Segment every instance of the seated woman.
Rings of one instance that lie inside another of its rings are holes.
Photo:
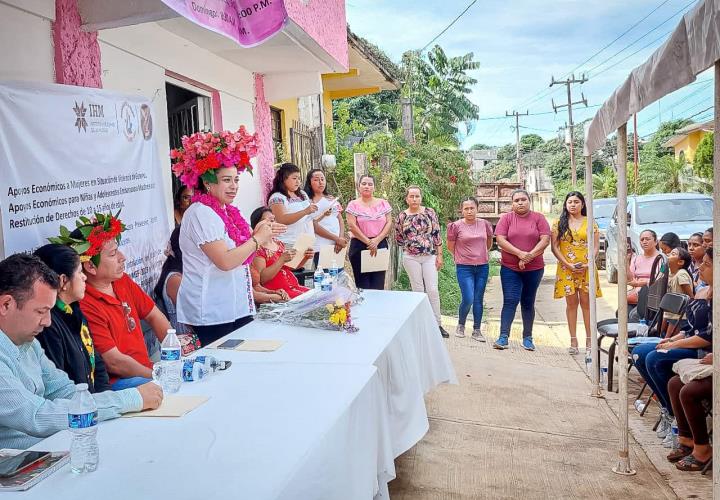
[[[714,452],[710,443],[706,419],[706,412],[703,406],[703,401],[712,401],[712,390],[713,380],[712,376],[693,380],[684,385],[680,378],[677,374],[668,382],[668,389],[672,405],[673,412],[676,418],[678,430],[678,448],[670,453],[666,458],[671,462],[677,462],[676,466],[679,470],[688,471],[700,471],[712,458]],[[700,364],[713,365],[713,354],[710,353],[700,360]]]
[[[700,291],[688,307],[686,315],[688,324],[685,330],[669,338],[663,339],[657,344],[640,344],[633,349],[632,355],[635,367],[658,397],[662,410],[662,418],[657,430],[658,437],[666,438],[662,445],[671,447],[670,428],[673,412],[668,392],[668,382],[673,375],[672,366],[679,359],[697,358],[712,347],[712,286],[713,280],[712,273],[712,249],[706,251],[701,270],[701,277],[709,286]]]
[[[691,259],[689,252],[680,246],[671,251],[668,260],[669,275],[668,286],[668,292],[687,295],[691,300],[694,296],[694,290],[692,278],[688,271]],[[680,319],[679,315],[671,313],[665,313],[661,332],[666,336],[670,336],[677,332]]]
[[[691,262],[688,270],[693,280],[694,291],[697,291],[706,286],[699,277],[700,268],[705,253],[705,249],[703,246],[703,233],[699,232],[695,232],[688,240],[688,250],[691,257]]]
[[[167,317],[176,333],[180,342],[183,357],[202,347],[197,335],[193,331],[191,326],[178,322],[176,307],[178,291],[182,280],[182,273],[183,269],[182,254],[179,243],[180,226],[177,226],[171,234],[166,260],[163,265],[160,276],[154,290],[154,296],[155,302],[163,306]]]
[[[652,230],[645,230],[641,232],[639,237],[642,253],[637,255],[628,250],[627,256],[628,260],[627,273],[628,285],[632,287],[627,293],[627,302],[632,305],[636,305],[638,301],[638,294],[641,288],[650,282],[652,267],[655,260],[659,253],[657,249],[657,234]]]
[[[673,232],[669,232],[662,235],[659,242],[659,249],[664,255],[669,256],[671,251],[674,249],[682,246],[681,240],[677,234]]]
[[[296,277],[286,263],[291,261],[295,255],[295,249],[286,249],[284,243],[274,238],[267,243],[260,245],[251,264],[260,274],[260,284],[270,290],[284,290],[291,300],[310,289],[300,285]],[[260,207],[251,214],[251,223],[252,229],[263,220],[270,220],[274,217],[272,211],[266,207]],[[311,247],[305,253],[297,268],[301,268],[307,260],[313,258],[314,252]]]
[[[253,285],[253,297],[256,305],[271,303],[284,302],[289,300],[289,296],[285,290],[271,290],[260,284],[260,273],[254,266],[250,266],[251,277]]]
[[[77,302],[85,296],[85,275],[81,270],[80,256],[71,248],[65,245],[53,243],[42,246],[34,253],[61,278],[55,307],[50,311],[51,325],[44,328],[37,337],[47,356],[57,368],[66,372],[71,380],[77,384],[86,383],[91,394],[110,390],[109,376],[102,358],[95,350],[86,319]]]

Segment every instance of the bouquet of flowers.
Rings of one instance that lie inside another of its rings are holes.
[[[348,282],[347,277],[342,273],[337,277],[331,291],[324,291],[317,289],[312,289],[288,302],[264,305],[258,310],[257,319],[284,323],[318,329],[342,331],[354,334],[359,329],[352,323],[351,312],[352,306],[362,301],[361,297]]]
[[[226,167],[236,167],[239,172],[247,171],[252,173],[251,158],[257,155],[257,135],[248,133],[243,125],[235,132],[226,131],[218,132],[198,132],[191,135],[182,137],[182,147],[170,151],[173,173],[187,186],[196,189],[199,177],[210,183],[217,183],[215,169]]]

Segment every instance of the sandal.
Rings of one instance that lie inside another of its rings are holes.
[[[579,354],[579,349],[576,347],[572,347],[568,348],[568,353],[571,355],[575,355]]]
[[[677,469],[683,471],[697,472],[702,470],[709,461],[702,462],[697,459],[692,455],[688,455],[675,464]]]
[[[687,456],[692,454],[693,448],[685,445],[681,445],[670,453],[666,457],[669,462],[674,463],[679,461]]]

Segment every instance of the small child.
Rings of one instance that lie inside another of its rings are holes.
[[[668,283],[668,292],[686,294],[691,300],[694,296],[693,280],[688,271],[690,265],[692,261],[690,253],[685,249],[681,247],[677,247],[672,250],[668,257],[669,276]],[[665,313],[662,328],[662,332],[669,337],[676,333],[678,329],[679,315],[671,313]]]

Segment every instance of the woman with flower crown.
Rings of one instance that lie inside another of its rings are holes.
[[[258,249],[286,229],[284,225],[268,221],[258,224],[253,233],[239,210],[232,205],[238,191],[239,172],[251,169],[250,158],[257,153],[256,136],[247,134],[242,126],[237,132],[197,133],[182,139],[183,148],[171,151],[174,172],[186,186],[194,189],[193,202],[184,214],[180,232],[180,246],[183,256],[183,277],[177,296],[177,315],[178,321],[192,326],[202,344],[207,345],[250,322],[255,311],[249,265]]]

